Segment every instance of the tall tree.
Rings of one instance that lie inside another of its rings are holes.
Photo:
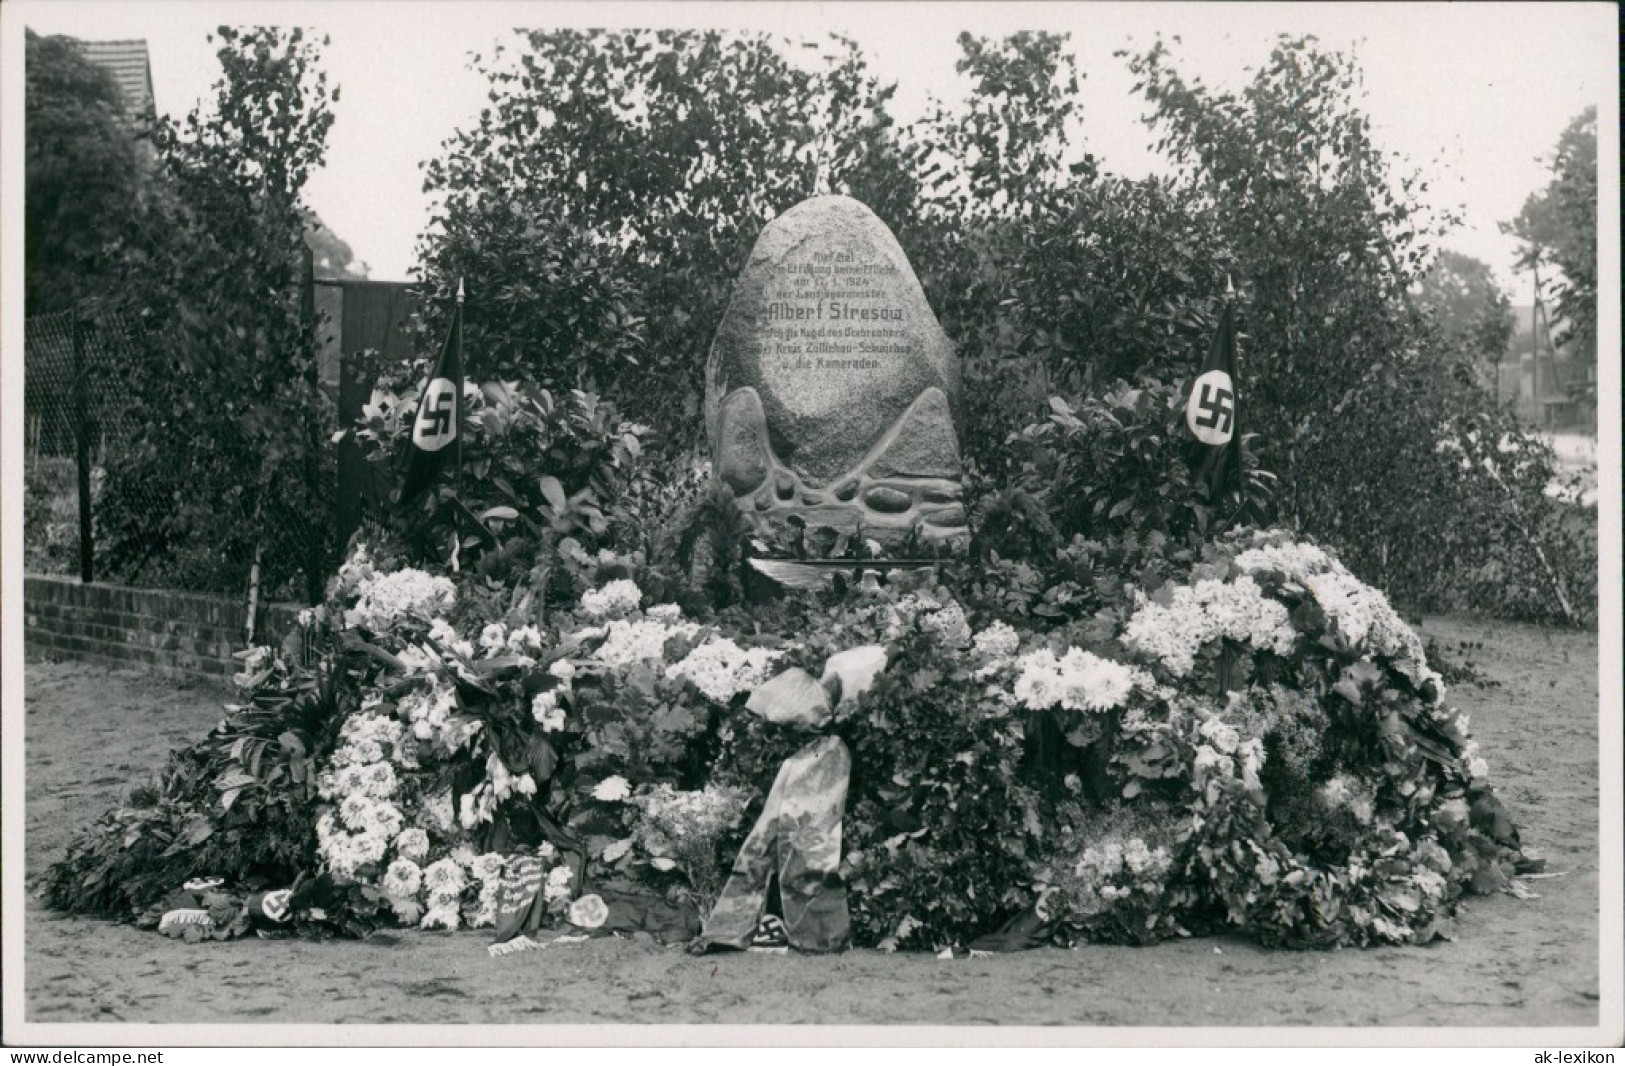
[[[517,49],[480,65],[491,84],[490,104],[476,125],[455,135],[427,169],[426,187],[441,204],[419,249],[428,290],[448,299],[460,277],[467,280],[466,328],[471,375],[524,377],[551,388],[612,388],[631,414],[695,440],[708,336],[755,236],[767,220],[820,189],[855,194],[886,218],[911,199],[890,145],[889,88],[876,83],[853,44],[837,39],[811,49],[812,62],[792,63],[769,36],[711,32],[556,32],[520,34]]]
[[[1561,328],[1554,340],[1560,344],[1572,344],[1581,359],[1594,363],[1597,356],[1597,168],[1596,107],[1589,107],[1570,122],[1559,138],[1549,167],[1554,177],[1546,187],[1530,195],[1517,217],[1501,228],[1521,241],[1519,265],[1528,271],[1556,267],[1557,276],[1543,270],[1542,286],[1549,283]]]
[[[146,357],[131,367],[131,388],[140,398],[141,429],[109,473],[108,553],[125,566],[166,565],[173,583],[243,589],[256,558],[265,558],[270,586],[304,571],[307,593],[320,593],[320,561],[306,553],[313,546],[324,550],[329,489],[318,458],[332,415],[316,381],[311,315],[302,298],[306,263],[304,185],[323,159],[337,93],[319,67],[320,45],[297,30],[222,28],[216,32],[221,74],[208,105],[157,129],[158,158],[168,195],[160,205],[163,225],[152,227],[121,292],[132,319],[145,324]]]
[[[1515,321],[1509,298],[1496,282],[1489,265],[1479,259],[1444,248],[1419,281],[1416,296],[1417,305],[1433,317],[1444,338],[1463,353],[1476,360],[1499,362],[1506,352],[1514,331]]]
[[[30,315],[67,310],[89,297],[101,296],[121,274],[116,258],[133,217],[142,209],[143,187],[150,177],[135,117],[126,114],[113,76],[84,57],[77,41],[63,36],[43,37],[27,31],[25,61],[25,311]]]

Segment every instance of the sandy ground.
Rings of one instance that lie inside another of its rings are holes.
[[[26,912],[25,987],[28,1022],[311,1023],[733,1023],[1331,1026],[1594,1026],[1598,1025],[1598,649],[1596,636],[1445,618],[1425,627],[1449,647],[1483,644],[1465,652],[1499,687],[1460,686],[1451,697],[1466,708],[1527,845],[1543,850],[1556,877],[1530,883],[1539,899],[1473,898],[1461,908],[1457,940],[1425,947],[1309,953],[1267,951],[1232,937],[1176,942],[1149,948],[1092,947],[953,961],[861,951],[834,957],[731,955],[696,958],[640,940],[595,940],[489,959],[484,934],[403,934],[390,944],[250,940],[190,945],[121,925],[52,915],[31,895]],[[26,669],[26,858],[30,887],[76,829],[92,820],[170,748],[200,735],[218,718],[220,694],[79,664],[33,662]]]

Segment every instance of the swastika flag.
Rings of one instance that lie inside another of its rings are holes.
[[[459,300],[446,339],[423,390],[412,426],[404,479],[400,498],[403,503],[415,498],[443,472],[448,463],[455,464],[459,461],[461,448],[461,415],[463,380],[462,357],[462,306]]]
[[[1238,414],[1235,328],[1232,306],[1227,302],[1201,373],[1192,383],[1186,402],[1187,455],[1194,480],[1203,487],[1209,500],[1216,500],[1229,489],[1239,487],[1241,474]]]

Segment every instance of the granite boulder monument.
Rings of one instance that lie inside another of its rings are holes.
[[[894,235],[864,204],[844,196],[818,196],[800,203],[764,227],[741,274],[713,341],[707,368],[706,413],[715,470],[742,507],[770,517],[798,515],[810,526],[824,526],[894,545],[914,534],[926,539],[950,539],[966,534],[956,422],[961,399],[958,360]]]

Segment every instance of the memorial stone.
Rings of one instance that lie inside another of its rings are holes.
[[[803,202],[765,226],[741,275],[713,342],[707,369],[706,411],[715,467],[742,507],[772,517],[799,515],[806,522],[895,544],[913,532],[932,540],[966,533],[956,421],[960,400],[958,360],[894,235],[866,206],[846,196],[821,196]]]

